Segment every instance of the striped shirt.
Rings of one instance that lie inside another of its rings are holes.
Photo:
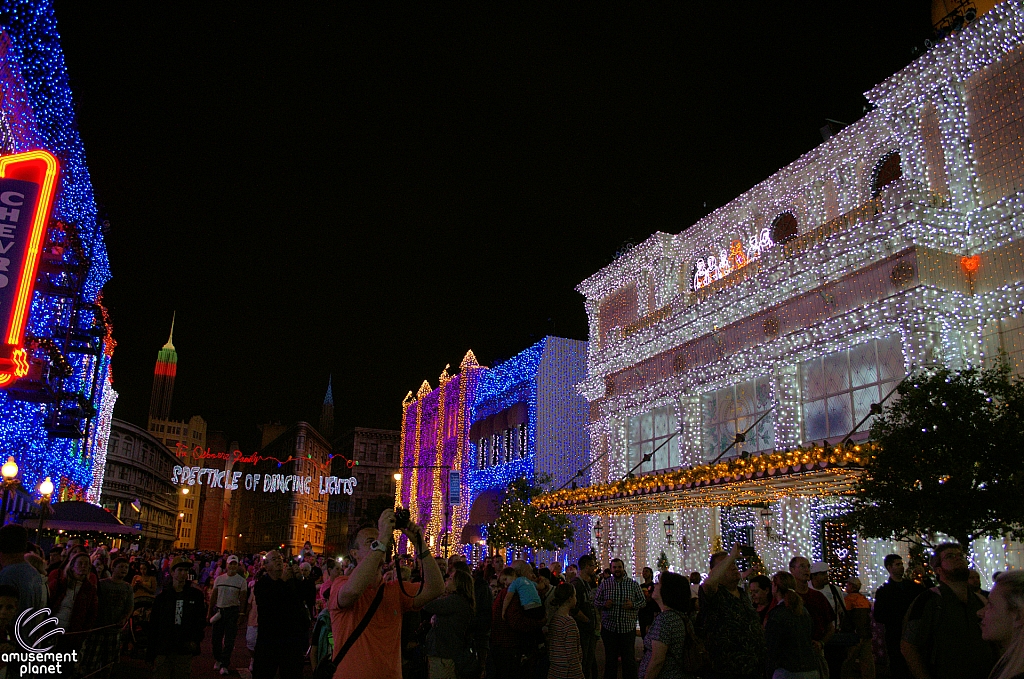
[[[567,615],[559,615],[555,614],[548,626],[548,636],[547,640],[550,660],[548,679],[583,679],[582,661],[579,632],[574,620]]]

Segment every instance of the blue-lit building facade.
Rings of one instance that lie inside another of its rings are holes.
[[[550,476],[550,488],[589,484],[589,471],[584,469],[590,460],[590,442],[587,432],[588,404],[576,387],[586,377],[587,342],[548,336],[515,356],[484,371],[477,387],[469,436],[472,468],[469,472],[469,522],[463,532],[463,542],[473,545],[472,557],[479,557],[484,546],[478,540],[486,538],[486,528],[473,520],[486,519],[504,490],[512,480],[526,476],[532,480],[539,475]],[[590,551],[590,525],[587,517],[573,517],[576,538],[568,548],[557,553],[539,553],[532,556],[536,562],[575,561],[578,556]]]
[[[0,456],[16,458],[22,487],[31,491],[48,475],[56,486],[55,499],[86,499],[98,503],[111,416],[116,394],[112,387],[110,360],[114,346],[102,300],[102,287],[110,277],[106,249],[81,139],[76,125],[72,98],[52,2],[0,2],[0,156],[43,148],[57,158],[60,168],[53,210],[41,247],[40,263],[25,330],[28,372],[0,392]]]

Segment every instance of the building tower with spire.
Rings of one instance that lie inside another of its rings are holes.
[[[329,381],[321,412],[319,426],[319,431],[326,439],[330,440],[333,436],[334,424],[334,404],[332,390],[332,377],[329,376]]]
[[[169,420],[176,372],[177,354],[173,342],[173,333],[175,316],[172,316],[172,323],[169,339],[159,352],[154,371],[154,378],[149,411],[149,420]]]

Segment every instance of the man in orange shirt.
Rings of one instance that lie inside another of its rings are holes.
[[[350,553],[357,565],[350,575],[336,578],[331,587],[329,603],[335,654],[342,648],[371,606],[379,588],[383,587],[383,599],[364,630],[339,663],[334,679],[402,679],[401,664],[401,627],[403,613],[420,608],[443,593],[445,584],[440,570],[424,542],[421,528],[411,521],[402,531],[408,538],[422,564],[423,587],[417,595],[417,586],[395,581],[382,582],[381,567],[390,551],[395,523],[394,511],[389,508],[380,515],[377,528],[364,528],[355,535]]]

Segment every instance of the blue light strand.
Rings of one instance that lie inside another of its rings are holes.
[[[18,134],[5,134],[5,154],[42,147],[52,152],[61,162],[61,174],[52,217],[74,226],[90,263],[83,288],[83,301],[94,302],[110,275],[107,252],[97,218],[97,210],[81,138],[75,121],[73,101],[52,3],[46,0],[32,1],[0,0],[0,25],[12,41],[4,58],[16,76],[20,73],[25,93],[8,91],[14,98],[4,110],[4,125],[17,125]],[[50,438],[45,426],[50,406],[10,399],[6,392],[0,392],[0,448],[18,461],[22,486],[33,491],[46,475],[51,477],[58,493],[69,485],[85,490],[93,483],[93,454],[90,446],[106,445],[91,433],[88,439]],[[67,355],[73,373],[64,380],[64,390],[92,396],[97,410],[109,394],[109,356]],[[34,294],[27,326],[30,335],[53,336],[54,328],[71,323],[70,301]],[[92,321],[79,317],[78,329],[87,329]],[[20,102],[28,104],[32,111],[11,109]],[[96,374],[96,394],[92,394],[94,366]]]

